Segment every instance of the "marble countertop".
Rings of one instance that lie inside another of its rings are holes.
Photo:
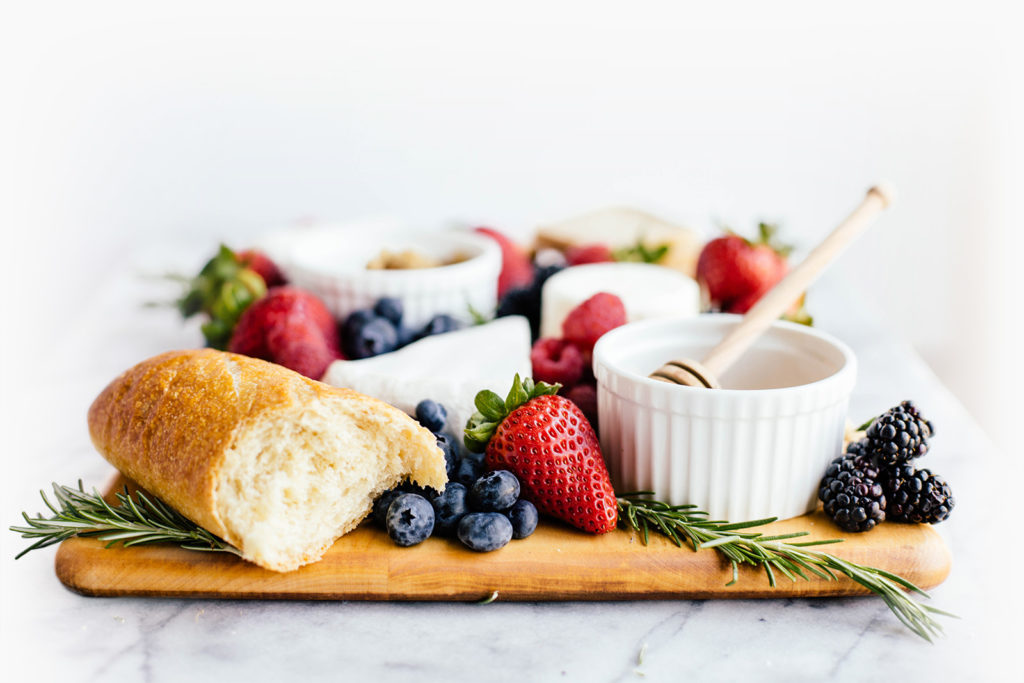
[[[953,553],[953,570],[947,581],[933,591],[930,603],[961,617],[943,620],[947,635],[931,645],[913,636],[877,598],[472,604],[242,601],[81,597],[65,589],[53,574],[53,548],[12,559],[26,542],[6,530],[0,536],[2,667],[20,676],[5,680],[125,681],[231,680],[328,679],[390,681],[408,680],[587,681],[678,680],[863,680],[880,674],[893,681],[1011,678],[1020,599],[1014,580],[1020,557],[997,520],[1013,519],[1007,490],[1020,463],[995,451],[987,438],[908,345],[894,338],[851,298],[849,288],[827,279],[815,288],[810,304],[820,327],[842,338],[858,353],[859,378],[850,409],[851,418],[865,417],[909,397],[920,403],[938,429],[926,466],[945,475],[956,492],[957,508],[949,521],[937,527]],[[38,491],[53,481],[101,486],[113,471],[92,449],[85,425],[85,411],[95,394],[116,374],[138,360],[170,348],[197,346],[200,338],[194,325],[183,325],[173,311],[140,307],[148,299],[166,297],[167,290],[139,275],[195,262],[156,249],[139,257],[134,267],[111,273],[54,349],[41,349],[35,363],[44,367],[37,381],[2,387],[27,408],[8,429],[2,517],[5,527],[18,522],[20,512],[41,510]]]

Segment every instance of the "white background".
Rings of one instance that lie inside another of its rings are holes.
[[[43,364],[65,325],[107,273],[144,245],[171,241],[229,242],[240,248],[263,231],[303,218],[349,219],[389,213],[426,228],[467,220],[527,235],[536,224],[609,204],[630,203],[712,234],[720,221],[748,231],[759,218],[781,221],[789,238],[806,248],[832,228],[876,180],[887,179],[899,190],[899,202],[830,274],[861,290],[869,305],[916,347],[994,436],[1009,449],[1019,385],[1019,280],[1022,99],[1018,23],[1000,4],[972,3],[956,11],[934,3],[851,3],[842,11],[827,3],[514,3],[499,13],[488,3],[351,4],[334,7],[284,3],[277,7],[176,2],[159,9],[134,3],[6,3],[0,22],[0,227],[3,239],[3,414],[12,421],[40,407],[18,405],[16,387]]]

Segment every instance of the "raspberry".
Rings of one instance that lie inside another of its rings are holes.
[[[603,244],[591,244],[587,245],[569,247],[565,253],[565,257],[567,265],[572,266],[596,263],[611,262],[615,260],[609,247]]]
[[[565,395],[566,398],[574,403],[582,412],[596,432],[598,428],[597,392],[595,383],[580,383],[570,389]]]
[[[534,379],[552,384],[559,383],[566,387],[572,387],[578,382],[584,373],[585,365],[584,356],[578,348],[564,339],[539,339],[532,348],[530,354]]]
[[[573,342],[584,352],[585,357],[589,357],[594,345],[603,334],[627,322],[625,309],[622,300],[614,294],[599,292],[588,299],[571,311],[564,321],[562,327],[564,339]]]

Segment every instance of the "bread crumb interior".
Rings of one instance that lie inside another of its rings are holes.
[[[240,548],[246,560],[283,572],[319,559],[338,537],[355,527],[370,512],[374,499],[385,490],[396,486],[410,474],[415,481],[419,472],[437,471],[430,461],[437,454],[423,451],[421,439],[409,439],[416,424],[403,425],[361,409],[348,410],[343,418],[335,410],[311,408],[258,420],[239,429],[232,447],[228,449],[214,488],[215,508],[228,533],[228,540]]]

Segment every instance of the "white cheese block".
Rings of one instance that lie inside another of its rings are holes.
[[[696,263],[703,245],[702,237],[693,230],[673,224],[651,214],[629,207],[613,207],[595,211],[560,222],[540,226],[537,235],[537,247],[552,247],[562,250],[575,245],[604,244],[611,248],[632,247],[641,241],[650,248],[666,245],[669,250],[657,264],[673,268],[691,276],[695,275]]]
[[[504,397],[507,393],[517,372],[525,378],[532,374],[530,358],[531,341],[528,320],[519,316],[510,316],[497,319],[486,324],[425,338],[393,352],[362,360],[341,360],[331,364],[321,381],[336,386],[349,388],[380,399],[412,415],[418,402],[428,398],[441,402],[448,410],[448,428],[460,439],[466,422],[475,410],[474,399],[477,392],[489,388]]]
[[[697,315],[700,310],[700,292],[697,283],[691,278],[676,270],[650,264],[622,262],[593,264],[571,267],[559,272],[547,280],[542,290],[541,337],[562,337],[562,323],[571,310],[598,292],[612,293],[622,299],[629,321],[661,317],[676,317],[688,314]]]

